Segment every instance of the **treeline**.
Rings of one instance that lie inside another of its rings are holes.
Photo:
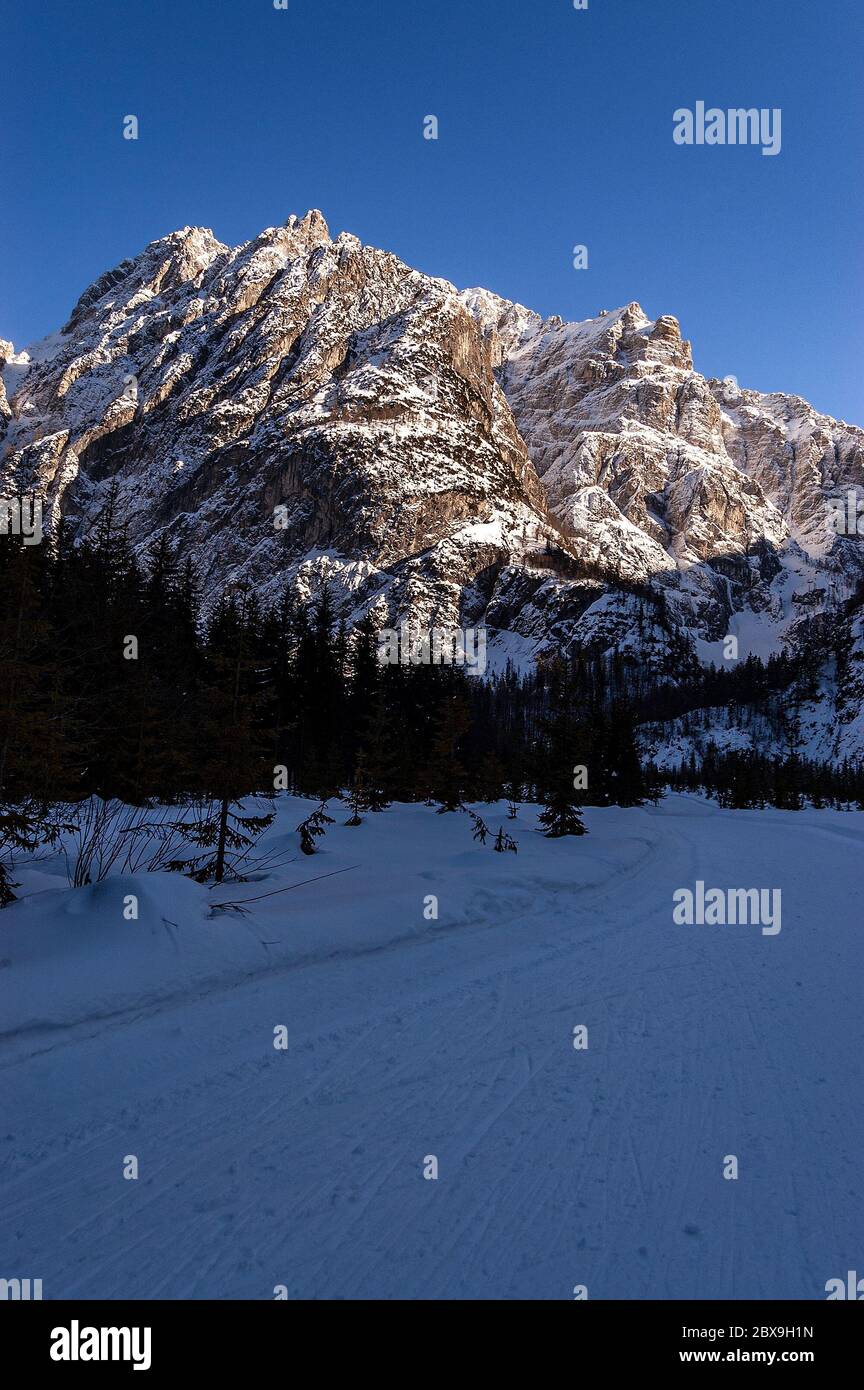
[[[797,754],[773,756],[751,749],[720,752],[710,743],[697,762],[695,753],[675,768],[664,772],[664,781],[673,790],[702,792],[717,800],[721,806],[735,809],[775,807],[786,810],[802,810],[806,805],[818,810],[828,807],[844,810],[864,809],[864,770],[859,762],[845,761],[837,766],[811,760]]]
[[[722,752],[709,745],[698,763],[695,755],[664,774],[664,781],[675,791],[705,792],[723,806],[735,809],[772,806],[782,810],[803,810],[806,805],[818,811],[830,805],[837,810],[864,810],[864,771],[859,763],[848,760],[835,766],[794,755],[778,758],[751,748]]]
[[[0,851],[36,844],[48,824],[42,808],[116,800],[132,806],[194,802],[210,806],[199,828],[203,845],[215,834],[223,850],[243,797],[283,790],[322,800],[347,795],[355,809],[380,810],[390,802],[420,800],[447,811],[467,802],[528,799],[542,803],[547,834],[579,834],[581,805],[635,805],[658,797],[664,783],[716,793],[730,804],[800,805],[803,798],[835,802],[860,799],[858,766],[839,771],[802,760],[791,746],[787,760],[711,753],[667,775],[639,762],[636,734],[638,724],[710,707],[768,709],[794,685],[801,696],[802,664],[780,657],[764,665],[752,658],[727,672],[701,671],[673,686],[625,658],[553,660],[524,675],[511,670],[490,679],[471,677],[461,667],[379,664],[377,625],[368,617],[351,631],[337,619],[326,587],[306,602],[292,588],[268,608],[246,587],[228,590],[204,618],[195,568],[163,536],[141,561],[135,557],[109,503],[86,543],[75,547],[62,526],[51,540],[29,547],[14,537],[0,537]]]
[[[796,686],[796,698],[805,698],[814,692],[818,663],[796,654],[772,654],[765,663],[753,655],[728,667],[706,666],[691,672],[680,682],[655,683],[639,690],[638,705],[640,721],[667,722],[694,711],[719,707],[746,706],[767,707],[782,693]]]
[[[348,792],[375,810],[393,800],[422,800],[449,810],[466,801],[531,798],[557,808],[548,833],[572,822],[580,804],[637,804],[649,793],[636,751],[632,709],[611,694],[601,666],[557,661],[528,679],[510,674],[488,684],[457,667],[379,664],[377,627],[368,617],[350,632],[336,618],[327,588],[305,603],[290,589],[278,604],[266,609],[249,589],[228,590],[203,621],[194,568],[163,537],[141,563],[135,558],[109,505],[85,545],[73,546],[62,527],[53,542],[27,547],[16,538],[0,538],[0,840],[14,830],[14,807],[79,803],[94,797],[135,805],[209,799],[225,807],[251,795],[284,789],[323,800]]]

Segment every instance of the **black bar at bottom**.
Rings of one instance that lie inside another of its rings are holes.
[[[155,1377],[186,1371],[223,1377],[233,1372],[264,1373],[267,1365],[296,1373],[311,1355],[318,1370],[327,1370],[344,1357],[354,1375],[400,1365],[402,1373],[419,1374],[426,1383],[439,1355],[443,1373],[452,1375],[462,1360],[454,1343],[440,1337],[451,1317],[472,1364],[520,1354],[547,1362],[551,1352],[565,1353],[575,1367],[589,1357],[596,1369],[648,1372],[702,1366],[809,1366],[822,1374],[859,1367],[863,1324],[861,1314],[837,1302],[641,1302],[625,1301],[573,1302],[556,1313],[538,1306],[522,1328],[512,1303],[505,1304],[507,1323],[497,1332],[494,1304],[448,1302],[444,1307],[419,1302],[353,1305],[316,1303],[244,1302],[9,1301],[0,1304],[0,1345],[5,1366],[14,1356],[18,1374],[32,1371],[62,1378],[84,1373],[91,1378],[101,1370]],[[409,1358],[398,1334],[408,1331],[415,1337]],[[538,1331],[542,1338],[564,1336],[557,1346],[534,1340]]]

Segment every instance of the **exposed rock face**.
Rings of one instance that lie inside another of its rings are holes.
[[[819,414],[799,397],[742,390],[734,380],[707,380],[693,370],[691,347],[670,315],[651,322],[636,303],[577,325],[540,317],[478,289],[462,296],[484,328],[503,388],[555,515],[577,554],[615,570],[621,580],[648,585],[662,600],[659,623],[640,632],[634,645],[671,671],[689,654],[720,663],[725,634],[738,636],[740,657],[823,642],[839,627],[841,647],[849,650],[807,730],[807,746],[821,756],[864,755],[864,718],[859,697],[864,688],[860,643],[861,607],[848,608],[864,577],[864,548],[858,535],[837,535],[830,523],[830,502],[864,497],[864,431]],[[569,636],[583,645],[633,647],[636,622],[633,600],[616,596],[615,585],[577,621]]]
[[[482,289],[461,292],[344,233],[333,240],[320,213],[310,212],[233,249],[202,229],[184,228],[108,272],[83,294],[62,331],[22,354],[0,339],[0,450],[5,492],[38,489],[53,519],[62,512],[83,536],[115,486],[131,540],[143,548],[165,529],[193,553],[208,594],[231,582],[252,582],[266,597],[296,579],[306,592],[328,578],[348,618],[370,609],[393,622],[410,612],[420,624],[486,622],[495,635],[489,650],[521,660],[560,646],[635,652],[672,676],[698,659],[721,659],[722,637],[737,634],[742,656],[803,644],[831,623],[844,623],[852,654],[817,721],[825,749],[858,734],[862,611],[848,607],[864,570],[862,541],[831,531],[827,503],[852,491],[864,499],[864,432],[820,415],[796,396],[764,395],[698,375],[674,317],[647,318],[637,303],[577,324],[541,317]]]
[[[195,553],[205,584],[214,592],[228,580],[247,580],[266,592],[278,591],[297,569],[331,577],[358,605],[380,596],[382,613],[422,608],[421,618],[458,622],[466,603],[475,618],[483,610],[497,567],[539,523],[544,495],[492,368],[489,346],[452,286],[416,273],[391,256],[344,234],[333,242],[320,213],[312,212],[233,250],[198,228],[175,233],[104,276],[81,297],[62,333],[35,350],[4,435],[6,487],[39,488],[55,514],[61,510],[82,534],[91,525],[115,479],[132,541],[144,544],[165,527]]]

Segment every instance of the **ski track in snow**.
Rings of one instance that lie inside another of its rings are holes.
[[[46,1298],[270,1298],[281,1283],[291,1298],[566,1299],[583,1283],[593,1298],[824,1298],[824,1284],[863,1260],[861,926],[855,880],[864,833],[860,814],[723,812],[697,798],[671,797],[658,808],[588,812],[589,838],[534,844],[517,858],[487,854],[471,896],[474,921],[371,949],[298,963],[102,1019],[7,1040],[0,1049],[4,1115],[0,1132],[0,1246],[4,1274],[43,1278]],[[672,892],[701,878],[710,886],[780,886],[784,926],[774,939],[751,927],[678,927],[672,923]],[[641,847],[615,874],[574,891],[567,870],[627,834]],[[464,849],[468,822],[429,813],[430,833]],[[448,882],[430,843],[427,877],[446,917]],[[135,1153],[141,1166],[138,1182],[120,1177],[123,1157]],[[393,852],[379,872],[394,875],[400,839],[393,811]],[[576,1024],[588,1025],[589,1048],[575,1052],[571,1037]],[[739,1157],[739,1181],[721,1177],[726,1154]],[[288,1052],[273,1050],[273,1027],[288,1026]],[[439,1180],[423,1180],[423,1159],[438,1156]],[[531,903],[516,911],[510,885],[517,879]],[[363,827],[351,833],[351,853],[364,857]]]

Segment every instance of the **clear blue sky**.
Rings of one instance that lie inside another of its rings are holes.
[[[81,290],[105,269],[178,226],[202,224],[233,244],[310,207],[320,207],[334,232],[344,229],[462,287],[479,284],[544,312],[577,319],[637,299],[651,316],[673,312],[694,344],[697,368],[711,375],[735,374],[746,387],[798,391],[827,412],[864,425],[864,340],[861,311],[864,192],[864,6],[860,0],[591,0],[583,13],[569,0],[290,0],[286,12],[258,0],[0,0],[0,80],[2,84],[2,192],[0,196],[0,334],[21,346],[61,325]],[[782,153],[771,159],[755,148],[675,146],[672,111],[700,100],[721,107],[782,107]],[[131,113],[141,120],[138,142],[122,139],[122,118]],[[572,269],[572,246],[588,245],[590,270]],[[439,141],[421,138],[426,114],[440,118]]]

